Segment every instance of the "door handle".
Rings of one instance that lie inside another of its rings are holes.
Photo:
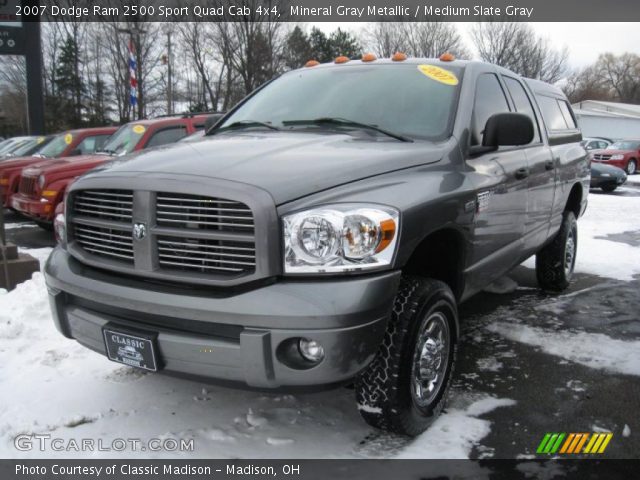
[[[530,172],[529,173],[529,169],[525,167],[524,167],[517,170],[516,170],[515,174],[515,178],[518,179],[523,179],[528,177]]]
[[[555,164],[554,160],[547,160],[545,163],[545,170],[552,170],[555,168]]]

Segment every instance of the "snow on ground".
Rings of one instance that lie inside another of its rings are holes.
[[[108,446],[116,438],[163,439],[193,438],[195,451],[183,453],[184,457],[229,458],[263,457],[334,458],[400,457],[405,458],[465,458],[491,430],[491,422],[480,417],[496,408],[507,408],[514,404],[513,400],[453,389],[449,407],[427,432],[413,440],[376,433],[360,419],[351,390],[341,389],[325,393],[298,395],[267,394],[214,387],[159,375],[147,374],[116,364],[62,336],[55,330],[48,308],[46,289],[42,275],[38,273],[10,293],[0,293],[0,414],[0,457],[39,457],[48,456],[69,457],[73,451],[17,452],[13,440],[19,433],[47,433],[60,439],[98,438]],[[579,246],[577,271],[627,280],[640,272],[640,248],[604,238],[609,234],[636,231],[640,228],[640,196],[590,195],[588,212],[579,223]],[[486,328],[509,339],[534,345],[553,355],[591,367],[632,374],[640,372],[640,343],[613,339],[601,334],[534,327],[500,319]],[[117,453],[106,451],[74,455],[98,457],[175,457],[179,452],[139,452],[127,450]],[[478,360],[478,369],[490,371],[500,371],[500,361],[489,358]],[[50,249],[24,250],[44,262]],[[511,291],[513,287],[506,282],[498,290]],[[379,436],[377,441],[364,441],[373,435]]]
[[[578,220],[578,245],[577,260],[575,270],[579,272],[597,275],[627,281],[632,280],[634,275],[640,274],[640,248],[618,241],[605,238],[609,235],[630,232],[640,233],[640,191],[623,187],[611,194],[593,193],[589,195],[588,206],[584,216]],[[535,260],[533,256],[523,264],[532,269],[535,265]],[[628,191],[631,195],[621,195],[619,190]],[[634,180],[640,175],[635,175]]]
[[[502,322],[488,325],[487,329],[508,339],[541,348],[544,352],[593,368],[603,369],[615,373],[634,375],[640,375],[640,342],[617,340],[602,334],[563,330],[551,330],[510,322]]]

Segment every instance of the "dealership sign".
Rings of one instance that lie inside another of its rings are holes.
[[[0,0],[0,54],[21,55],[25,54],[24,47],[24,32],[22,23],[17,15],[20,0]]]

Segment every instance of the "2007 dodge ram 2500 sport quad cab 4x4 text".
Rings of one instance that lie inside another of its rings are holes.
[[[154,371],[264,389],[326,388],[354,382],[358,408],[367,423],[385,429],[414,436],[427,428],[443,407],[455,360],[459,330],[457,305],[535,253],[538,282],[542,288],[558,292],[569,285],[576,257],[578,217],[585,211],[589,184],[589,164],[571,108],[560,90],[487,63],[397,57],[391,60],[340,61],[319,66],[316,61],[269,82],[236,106],[199,140],[133,154],[100,167],[74,182],[55,224],[61,242],[47,261],[45,272],[55,323],[62,334],[118,362]]]

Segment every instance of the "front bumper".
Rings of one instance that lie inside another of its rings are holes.
[[[52,222],[54,215],[54,206],[52,202],[48,201],[44,201],[25,196],[25,195],[18,193],[10,197],[10,205],[12,208],[26,216],[33,218],[39,221],[48,222]]]
[[[594,159],[591,161],[598,163],[614,166],[620,168],[624,170],[626,169],[628,160],[624,159],[620,160],[598,160]]]
[[[323,281],[280,281],[230,295],[224,292],[151,283],[95,269],[82,264],[58,246],[52,253],[45,266],[45,274],[54,320],[59,331],[66,336],[101,354],[106,355],[101,328],[108,323],[157,334],[158,356],[167,373],[216,381],[235,382],[258,388],[299,387],[331,385],[349,380],[367,366],[377,351],[384,335],[400,276],[400,271],[340,279],[333,278]],[[298,337],[310,338],[321,343],[326,353],[324,360],[312,368],[292,368],[281,361],[279,346],[289,339]]]

